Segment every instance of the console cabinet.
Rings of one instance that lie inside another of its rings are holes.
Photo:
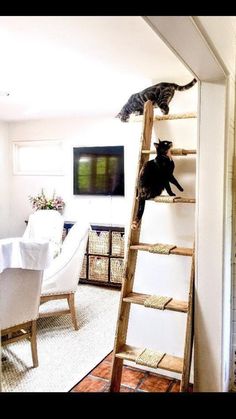
[[[91,225],[91,230],[89,233],[87,248],[84,258],[82,270],[80,276],[80,283],[85,283],[90,284],[107,286],[119,288],[121,287],[124,269],[124,233],[125,235],[124,227],[107,225]],[[64,227],[67,232],[73,224],[66,221]]]

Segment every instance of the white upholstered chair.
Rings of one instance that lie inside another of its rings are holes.
[[[71,313],[72,320],[75,330],[78,330],[78,328],[75,307],[74,295],[77,289],[78,284],[88,238],[88,234],[90,226],[89,222],[82,217],[81,220],[75,223],[69,231],[63,243],[61,252],[52,262],[49,268],[45,269],[43,279],[41,299],[41,304],[51,300],[60,299],[67,299],[69,309],[65,310],[49,312],[45,313],[40,311],[39,317],[46,317]]]
[[[64,222],[63,216],[59,212],[55,210],[38,210],[29,216],[28,223],[25,231],[22,237],[26,239],[39,240],[37,239],[45,240],[49,240],[54,256],[56,256],[60,253],[61,247]]]
[[[34,368],[38,366],[38,361],[36,335],[36,320],[38,317],[42,280],[43,271],[41,270],[24,269],[16,268],[9,268],[0,273],[0,322],[2,346],[12,343],[18,340],[26,338],[30,340],[32,354],[33,364]]]

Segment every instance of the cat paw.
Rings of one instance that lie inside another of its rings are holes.
[[[179,189],[182,193],[184,190],[181,186]]]
[[[176,196],[176,194],[174,193],[169,193],[169,196]]]

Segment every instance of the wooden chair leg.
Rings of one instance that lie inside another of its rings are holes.
[[[34,320],[32,321],[31,332],[31,348],[33,363],[33,367],[38,367],[38,361],[37,346],[37,342],[36,337],[37,339],[36,332],[37,332],[36,325],[36,320]]]
[[[75,330],[78,330],[78,326],[77,322],[75,306],[74,293],[73,293],[71,294],[67,297],[67,298],[70,311],[71,312],[72,322],[74,326]]]

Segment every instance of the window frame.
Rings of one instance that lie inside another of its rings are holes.
[[[63,157],[63,142],[60,140],[28,140],[24,141],[13,141],[13,175],[46,176],[64,176],[64,168],[63,159],[61,159],[61,167],[58,169],[53,168],[45,171],[40,171],[38,167],[34,170],[35,169],[29,170],[25,170],[20,167],[20,149],[27,146],[31,146],[37,148],[51,146],[55,146],[55,152],[57,148]]]

